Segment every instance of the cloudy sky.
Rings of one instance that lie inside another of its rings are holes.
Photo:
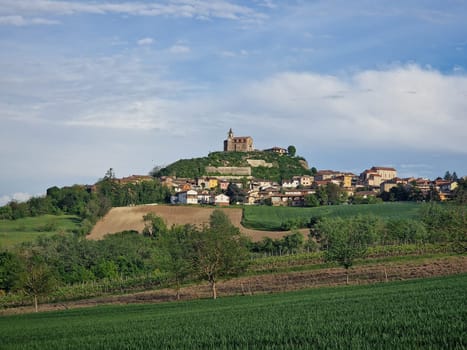
[[[204,156],[209,152],[219,150],[230,126],[238,136],[251,135],[258,149],[293,144],[312,167],[359,172],[374,165],[397,167],[400,176],[438,177],[448,170],[467,176],[467,0],[405,0],[385,1],[363,0],[136,0],[0,0],[0,203],[44,193],[47,187],[96,182],[111,166],[119,177],[147,173],[156,165],[166,165],[181,158]]]

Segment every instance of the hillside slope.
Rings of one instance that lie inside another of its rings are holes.
[[[192,224],[200,227],[209,222],[209,218],[215,207],[185,206],[155,205],[142,205],[131,207],[119,207],[113,208],[96,224],[91,232],[87,237],[89,239],[102,239],[106,234],[110,234],[128,230],[134,230],[142,233],[144,227],[143,215],[150,213],[160,216],[166,222],[167,226],[178,225]],[[241,224],[242,216],[242,209],[234,208],[224,208],[223,211],[228,215],[233,225],[239,228],[241,232],[249,237],[254,241],[258,241],[265,237],[276,238],[280,238],[290,233],[290,231],[275,232],[273,231],[261,231],[244,228]],[[308,228],[302,231],[306,235],[308,232]]]
[[[306,175],[311,174],[306,160],[301,157],[294,157],[268,152],[254,151],[256,152],[215,152],[211,153],[206,157],[179,160],[157,171],[153,175],[157,177],[162,176],[176,176],[182,178],[194,178],[211,175],[250,175],[254,177],[276,181],[283,179],[288,179],[296,175]],[[232,172],[229,174],[229,167]]]

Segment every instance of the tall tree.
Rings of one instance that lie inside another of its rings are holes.
[[[289,145],[287,149],[288,153],[289,156],[294,157],[296,154],[296,147],[292,145]]]
[[[191,243],[191,234],[196,230],[191,226],[187,225],[183,226],[173,227],[169,230],[161,233],[158,238],[158,244],[161,249],[159,253],[159,263],[161,264],[161,268],[168,273],[170,279],[174,282],[176,290],[176,299],[180,301],[180,294],[181,284],[190,276],[193,271],[193,266],[192,262],[193,254],[193,246]]]
[[[200,277],[206,279],[210,285],[213,299],[217,299],[217,291],[216,284],[219,278],[223,278],[235,275],[245,270],[247,263],[248,252],[246,245],[245,237],[240,234],[239,229],[232,225],[228,217],[223,211],[217,209],[211,214],[209,227],[205,227],[203,230],[194,232],[193,240],[194,252],[194,266]]]

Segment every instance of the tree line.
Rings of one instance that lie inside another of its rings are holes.
[[[216,285],[219,279],[239,274],[245,271],[253,256],[278,255],[320,251],[325,260],[335,262],[347,269],[351,267],[355,259],[365,257],[369,247],[381,245],[385,246],[415,243],[452,243],[456,250],[465,253],[467,249],[467,210],[465,206],[431,204],[422,207],[419,219],[396,219],[386,220],[373,216],[357,216],[349,218],[329,217],[313,218],[308,240],[298,231],[276,240],[268,238],[258,242],[252,242],[240,233],[238,228],[232,225],[225,213],[220,210],[213,211],[208,224],[201,228],[190,225],[167,227],[163,219],[150,213],[144,217],[145,227],[142,234],[132,231],[106,236],[103,240],[92,241],[78,235],[58,235],[40,238],[34,242],[24,243],[14,249],[0,252],[0,293],[25,293],[35,300],[57,286],[81,283],[147,276],[174,287],[178,299],[183,283],[203,280],[209,283],[213,298],[217,297]]]
[[[110,176],[106,176],[93,186],[76,185],[60,188],[55,186],[47,189],[45,196],[37,197],[33,197],[26,202],[20,203],[13,201],[0,208],[0,219],[8,219],[13,220],[26,217],[32,217],[47,214],[51,214],[55,215],[66,214],[79,216],[82,220],[86,220],[93,223],[100,217],[104,216],[111,207],[155,203],[169,203],[171,194],[170,189],[162,185],[158,180],[121,184]]]
[[[0,252],[0,290],[4,293],[20,292],[31,296],[37,305],[38,296],[45,295],[58,285],[68,285],[92,281],[111,280],[122,278],[135,278],[141,276],[161,276],[166,283],[175,287],[177,299],[182,284],[187,281],[205,280],[210,284],[213,298],[217,297],[216,283],[218,279],[238,274],[246,269],[249,259],[247,240],[221,210],[214,210],[207,225],[201,228],[190,225],[169,227],[157,216],[145,216],[146,227],[143,235],[130,231],[106,236],[103,240],[95,241],[87,240],[82,237],[66,235],[57,235],[50,237],[40,237],[37,241],[25,243],[13,250]]]

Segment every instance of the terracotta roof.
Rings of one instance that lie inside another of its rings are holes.
[[[392,171],[396,171],[396,169],[391,167],[383,167],[375,166],[370,169],[372,170],[383,170]]]

